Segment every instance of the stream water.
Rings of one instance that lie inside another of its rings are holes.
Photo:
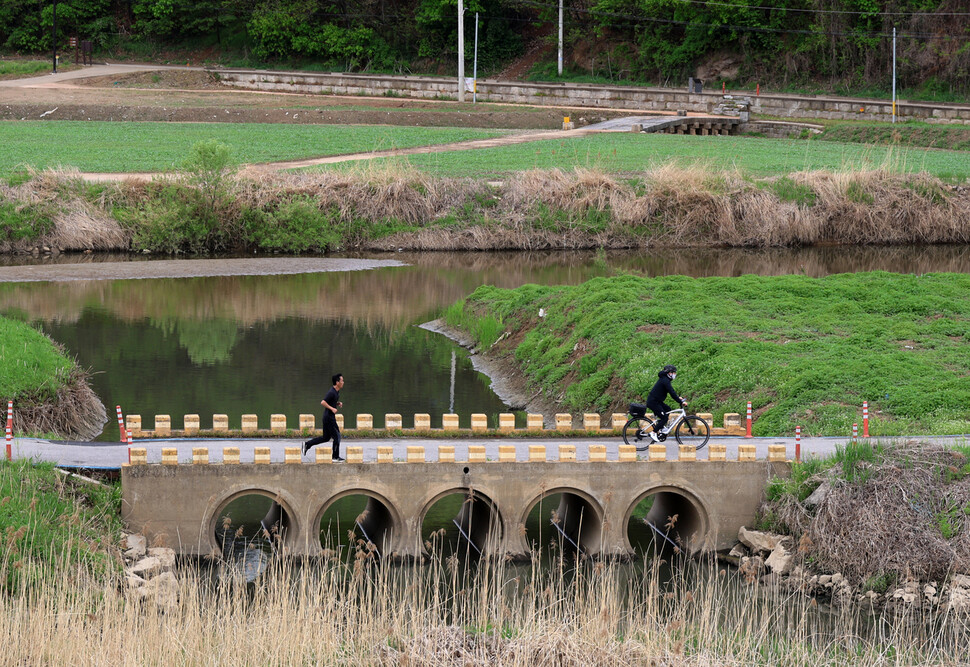
[[[365,256],[405,264],[361,271],[281,274],[293,260],[278,257],[266,267],[264,274],[127,280],[63,280],[16,282],[5,278],[0,267],[0,313],[36,323],[92,373],[91,384],[109,410],[120,404],[126,414],[141,414],[149,427],[155,414],[172,414],[173,427],[181,428],[183,414],[200,414],[205,428],[214,413],[228,413],[231,425],[238,425],[242,414],[259,414],[260,427],[267,427],[270,413],[285,413],[293,423],[299,413],[321,414],[319,403],[334,372],[343,372],[347,381],[341,396],[348,419],[357,413],[372,413],[379,428],[386,413],[402,413],[406,426],[414,413],[430,413],[435,426],[444,412],[497,414],[508,409],[490,388],[490,381],[473,369],[466,350],[417,326],[439,316],[444,308],[485,283],[510,288],[525,284],[576,284],[594,277],[627,271],[650,276],[680,274],[693,276],[802,273],[814,276],[843,272],[878,270],[908,272],[970,271],[969,246],[899,247],[776,249],[663,249],[640,252],[395,253]],[[3,258],[3,266],[63,267],[65,263],[103,264],[124,261],[142,263],[144,258],[84,255],[51,259]],[[99,440],[118,438],[110,420]],[[203,267],[212,260],[198,259],[190,265]]]

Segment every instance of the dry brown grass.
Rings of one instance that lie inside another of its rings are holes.
[[[360,218],[373,221],[392,219],[416,226],[422,226],[444,215],[476,195],[488,191],[485,183],[448,179],[435,179],[422,172],[401,166],[389,165],[376,166],[368,165],[351,171],[292,174],[271,174],[261,171],[242,172],[232,187],[241,202],[255,208],[274,208],[296,196],[313,198],[321,209],[335,209],[341,220]]]
[[[795,173],[786,177],[813,197],[813,204],[780,199],[767,181],[754,183],[733,172],[716,172],[703,167],[662,166],[621,180],[611,174],[591,169],[526,171],[495,189],[480,180],[434,178],[404,165],[366,166],[353,171],[273,175],[257,169],[243,172],[226,181],[230,194],[220,215],[231,239],[241,239],[237,225],[244,207],[271,211],[298,197],[312,200],[320,209],[335,212],[338,223],[391,221],[412,228],[385,238],[372,238],[363,225],[346,225],[342,246],[360,249],[460,250],[479,249],[627,248],[656,242],[668,246],[776,247],[780,246],[955,243],[970,243],[970,189],[952,187],[926,174],[902,174],[888,170]],[[76,172],[46,170],[18,187],[0,186],[0,199],[19,203],[44,202],[52,210],[57,229],[40,243],[64,249],[129,249],[131,234],[109,214],[114,205],[134,207],[153,197],[159,185],[126,182],[112,185],[94,203],[85,197]],[[39,242],[6,243],[0,251],[22,251]],[[597,220],[607,219],[606,225],[589,223],[591,212]],[[165,177],[190,187],[179,175]]]
[[[0,183],[0,201],[6,200],[21,205],[26,204],[43,205],[50,213],[53,223],[53,230],[39,239],[0,243],[0,252],[24,252],[38,246],[46,246],[67,251],[102,250],[114,250],[128,247],[130,236],[110,214],[109,210],[85,199],[81,194],[82,184],[80,173],[75,169],[63,169],[30,170],[31,179],[13,188]]]
[[[529,211],[535,203],[540,202],[552,209],[574,212],[582,212],[589,208],[600,209],[611,209],[632,198],[634,194],[631,187],[618,181],[609,174],[596,170],[579,168],[572,172],[566,172],[559,169],[545,170],[533,170],[521,173],[507,184],[504,198],[509,209]]]
[[[107,420],[106,408],[87,382],[88,374],[75,366],[66,382],[58,390],[56,396],[50,402],[18,405],[16,413],[16,420],[18,431],[24,433],[54,434],[65,439],[88,441],[96,437]]]
[[[832,489],[815,509],[808,510],[789,496],[776,512],[798,541],[805,536],[815,566],[826,572],[840,572],[859,585],[872,576],[890,575],[896,580],[942,581],[951,574],[970,572],[970,518],[964,509],[970,508],[970,478],[963,469],[969,462],[961,452],[936,445],[915,442],[897,446],[886,445],[887,457],[883,463],[858,463],[864,482],[846,481],[835,467],[820,476]],[[944,522],[953,531],[953,535],[944,535]]]

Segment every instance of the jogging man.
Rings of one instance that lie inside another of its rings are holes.
[[[339,393],[344,385],[344,379],[341,373],[332,375],[333,386],[327,393],[321,403],[323,407],[322,435],[305,442],[302,449],[304,456],[311,447],[332,440],[332,459],[339,462],[344,460],[339,454],[339,448],[341,436],[336,419],[337,410],[342,407],[342,403],[339,399]]]
[[[656,433],[666,426],[671,408],[664,402],[668,395],[685,408],[688,402],[679,396],[672,386],[672,382],[676,377],[676,367],[672,365],[666,365],[658,374],[658,380],[650,391],[646,402],[657,418],[654,429],[649,434],[653,442],[660,442]]]

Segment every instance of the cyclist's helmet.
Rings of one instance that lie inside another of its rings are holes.
[[[664,366],[662,370],[663,373],[675,373],[677,370],[676,366],[668,364],[668,365]]]

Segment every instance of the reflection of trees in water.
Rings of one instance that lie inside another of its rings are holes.
[[[191,361],[197,365],[202,365],[228,361],[239,334],[239,326],[235,321],[223,319],[197,320],[188,319],[168,320],[151,323],[167,334],[176,333],[180,346],[185,349]]]
[[[904,273],[970,272],[970,246],[831,247],[758,249],[664,248],[600,253],[581,251],[431,253],[395,253],[393,257],[411,266],[354,272],[261,276],[241,276],[177,279],[8,284],[0,286],[0,312],[17,308],[33,319],[67,323],[76,321],[86,306],[104,308],[123,321],[176,318],[182,321],[231,321],[241,326],[291,317],[315,321],[347,321],[371,330],[382,328],[394,330],[437,315],[442,308],[465,296],[484,283],[508,288],[526,284],[578,284],[598,275],[626,271],[648,275],[732,276],[746,274],[773,275],[799,273],[816,276],[847,272],[881,270]],[[186,334],[203,358],[218,353],[218,344],[204,343],[205,331]]]

